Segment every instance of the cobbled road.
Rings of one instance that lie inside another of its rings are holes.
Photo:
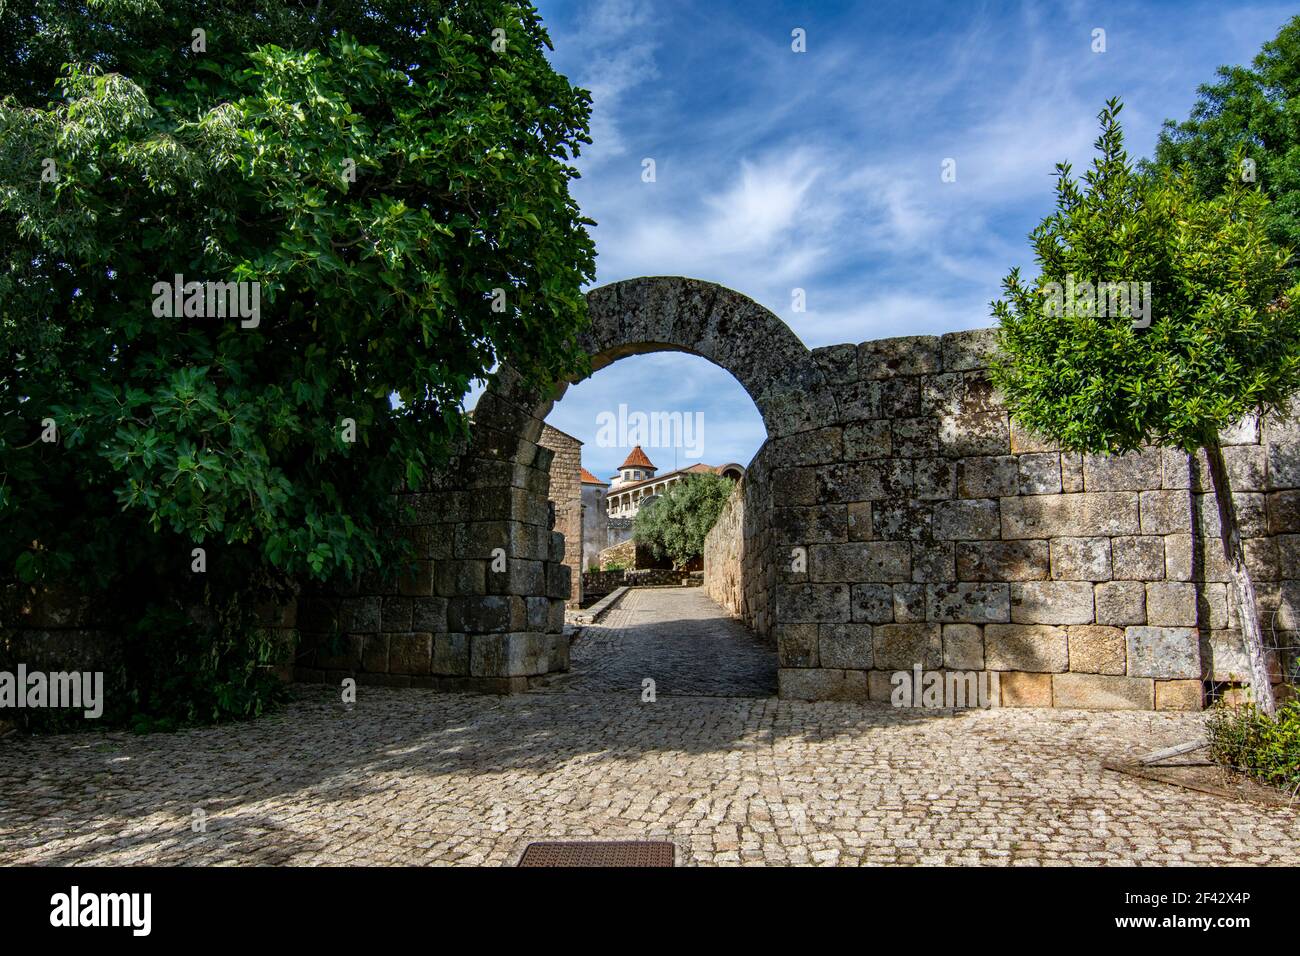
[[[1239,803],[1105,771],[1100,763],[1184,741],[1200,731],[1199,715],[1143,712],[1099,713],[1042,710],[902,711],[879,705],[778,701],[771,696],[772,652],[724,616],[700,591],[633,591],[601,626],[588,628],[574,647],[574,671],[534,693],[504,698],[361,687],[355,705],[343,705],[337,689],[303,686],[284,710],[255,722],[167,734],[86,733],[0,740],[0,864],[514,864],[529,841],[549,839],[666,839],[676,842],[679,862],[700,864],[1300,864],[1300,823],[1294,810]],[[656,680],[656,701],[642,702],[643,678]]]

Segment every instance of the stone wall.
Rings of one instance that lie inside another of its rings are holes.
[[[599,568],[599,552],[609,545],[608,515],[605,495],[606,486],[585,483],[582,487],[583,527],[582,550],[582,564],[580,570]]]
[[[1012,427],[987,375],[993,340],[988,330],[807,349],[778,317],[734,290],[678,276],[616,282],[588,293],[591,326],[579,337],[595,371],[627,355],[673,349],[700,355],[732,373],[755,402],[769,434],[708,544],[708,588],[724,606],[778,645],[780,695],[808,699],[888,699],[890,672],[913,668],[1000,671],[1002,704],[1077,707],[1196,708],[1207,691],[1247,673],[1217,537],[1217,512],[1201,461],[1150,448],[1115,460],[1066,454]],[[446,471],[407,499],[415,514],[410,524],[393,530],[414,543],[416,561],[391,580],[362,579],[345,593],[305,594],[297,607],[299,678],[334,681],[347,675],[377,683],[506,692],[523,690],[531,677],[568,668],[563,604],[575,594],[565,535],[553,528],[549,499],[554,452],[543,446],[544,420],[566,386],[540,395],[503,364],[474,409],[470,438]],[[1300,426],[1292,421],[1243,424],[1224,437],[1267,635],[1294,647],[1300,627]]]
[[[794,572],[783,556],[779,562],[776,607],[782,697],[888,699],[890,672],[912,668],[1001,671],[1003,704],[1090,708],[1199,709],[1207,681],[1227,681],[1246,674],[1204,463],[1154,448],[1117,458],[1069,455],[1013,426],[992,388],[986,366],[994,343],[990,329],[932,337],[912,337],[817,349],[814,353],[840,399],[840,422],[793,438],[796,462],[772,474],[780,498],[772,513],[780,556],[806,545],[807,571]],[[1224,436],[1251,565],[1268,627],[1296,628],[1297,517],[1300,479],[1296,425],[1250,422]]]
[[[525,690],[530,676],[568,669],[568,643],[563,633],[564,604],[573,594],[564,536],[553,529],[548,493],[553,452],[540,445],[546,406],[524,390],[510,368],[497,372],[497,387],[482,395],[474,412],[471,437],[448,468],[420,492],[405,496],[415,514],[411,525],[394,530],[415,543],[416,563],[395,580],[365,579],[346,592],[305,596],[299,606],[300,652],[296,675],[299,680],[335,682],[349,676],[363,683],[505,693]]]
[[[770,480],[766,465],[768,454],[766,444],[759,452],[737,485],[706,539],[704,555],[704,588],[713,600],[760,635],[770,638],[772,629],[770,601],[775,579],[771,558],[771,497]]]
[[[583,488],[581,482],[581,441],[547,424],[538,443],[553,453],[549,471],[550,477],[548,497],[554,508],[554,530],[562,534],[566,542],[564,564],[571,569],[571,591],[568,600],[569,607],[578,607],[582,600],[582,555],[584,536]]]

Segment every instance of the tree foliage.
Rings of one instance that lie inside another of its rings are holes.
[[[1013,268],[993,309],[999,324],[994,376],[1014,417],[1031,430],[1055,439],[1066,450],[1112,454],[1153,444],[1206,453],[1215,488],[1224,545],[1252,668],[1252,683],[1264,709],[1272,710],[1253,586],[1247,573],[1233,501],[1218,434],[1247,414],[1283,415],[1300,381],[1300,286],[1288,291],[1287,252],[1269,240],[1268,196],[1233,173],[1225,175],[1218,195],[1200,199],[1191,176],[1168,170],[1149,178],[1137,175],[1124,152],[1117,100],[1102,109],[1098,154],[1081,183],[1071,177],[1069,164],[1057,165],[1057,207],[1030,235],[1041,276],[1027,282]],[[1149,282],[1150,321],[1110,309],[1111,300],[1095,294],[1100,287]],[[1062,287],[1093,291],[1059,302],[1045,291]]]
[[[1222,66],[1217,72],[1217,82],[1202,85],[1188,120],[1178,123],[1167,119],[1157,146],[1154,170],[1178,170],[1190,177],[1198,197],[1209,199],[1220,193],[1226,175],[1239,173],[1241,160],[1252,160],[1257,181],[1272,202],[1268,212],[1270,238],[1293,250],[1300,249],[1300,15],[1284,26],[1275,39],[1265,44],[1250,66]]]
[[[594,277],[594,249],[568,187],[589,120],[590,98],[549,67],[546,33],[533,7],[522,0],[349,0],[319,4],[277,0],[6,0],[0,4],[0,501],[0,568],[27,585],[66,583],[97,590],[130,615],[143,600],[174,607],[247,601],[250,590],[392,566],[402,555],[383,527],[394,518],[392,490],[424,481],[465,430],[462,400],[470,384],[504,360],[539,387],[580,368],[576,336],[587,320],[581,286]],[[258,282],[260,320],[156,316],[156,282]],[[191,549],[207,548],[207,573],[191,573]],[[39,440],[48,419],[57,425],[57,442]]]
[[[1300,381],[1300,320],[1294,295],[1287,297],[1286,252],[1270,243],[1266,228],[1267,196],[1234,176],[1225,176],[1220,194],[1206,201],[1197,197],[1191,179],[1166,171],[1150,182],[1136,174],[1124,150],[1118,103],[1113,101],[1100,114],[1099,154],[1079,183],[1067,163],[1058,165],[1056,208],[1030,235],[1040,276],[1026,282],[1015,268],[1004,282],[1004,297],[993,305],[1003,357],[994,371],[1013,415],[1028,428],[1050,436],[1072,451],[1119,453],[1152,443],[1195,451],[1248,412],[1283,412]],[[1115,282],[1150,282],[1152,310],[1150,327],[1136,327],[1130,315],[1104,315],[1099,301],[1076,300],[1072,309],[1053,310],[1042,290],[1049,283],[1097,286]]]
[[[649,546],[656,557],[669,557],[678,569],[703,553],[705,538],[717,520],[734,487],[733,480],[709,473],[701,473],[688,476],[671,486],[657,499],[641,508],[634,519],[633,536],[638,542]]]

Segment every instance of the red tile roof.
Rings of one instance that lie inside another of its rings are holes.
[[[639,445],[636,445],[622,465],[619,466],[620,469],[629,468],[656,469],[655,467],[645,454]]]
[[[585,484],[589,484],[608,485],[608,482],[603,481],[594,475],[584,467],[580,467],[580,472],[581,482]]]

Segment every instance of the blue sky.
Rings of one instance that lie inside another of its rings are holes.
[[[1198,85],[1211,80],[1217,65],[1248,62],[1296,10],[1293,3],[1173,2],[964,2],[952,1],[771,3],[760,0],[537,0],[554,42],[554,67],[594,93],[593,144],[581,157],[574,192],[586,215],[597,221],[598,284],[641,275],[680,274],[715,281],[749,295],[783,318],[808,347],[902,335],[938,333],[990,325],[988,305],[1013,264],[1033,270],[1025,235],[1051,209],[1053,166],[1062,159],[1086,166],[1096,134],[1096,114],[1108,96],[1121,96],[1128,146],[1134,156],[1150,155],[1163,118],[1186,118]],[[766,436],[752,401],[729,374],[698,357],[659,353],[625,359],[571,388],[548,421],[584,441],[584,466],[607,479],[628,449],[597,446],[598,415],[619,409],[704,413],[704,462],[748,461]],[[646,450],[662,469],[672,468],[672,448]],[[792,52],[791,30],[805,30],[807,53]],[[656,182],[641,182],[644,158],[655,159]],[[956,160],[956,182],[942,181],[943,160]],[[806,312],[792,311],[794,288],[806,291]],[[1095,29],[1105,30],[1105,53],[1092,52]]]

